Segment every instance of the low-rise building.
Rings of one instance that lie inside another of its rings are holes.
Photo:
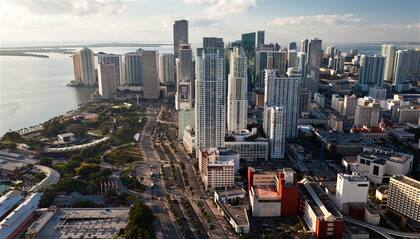
[[[269,148],[269,141],[265,138],[262,137],[257,134],[257,129],[255,128],[251,130],[253,131],[243,130],[229,133],[225,138],[225,147],[238,152],[240,156],[240,158],[249,161],[263,161],[268,160]]]
[[[214,194],[214,201],[219,209],[231,225],[235,231],[235,232],[240,234],[249,232],[250,225],[249,223],[246,206],[244,204],[246,192],[241,188],[229,188],[231,189],[220,190],[216,190]]]
[[[411,171],[413,163],[413,155],[406,154],[398,152],[394,152],[393,150],[376,147],[364,147],[364,151],[357,156],[357,162],[354,167],[352,171],[355,171],[368,178],[370,182],[377,184],[387,183],[387,182],[392,175],[407,175]]]
[[[12,190],[0,197],[0,220],[4,219],[5,216],[24,198],[20,191],[16,190]]]
[[[295,172],[291,169],[286,168],[278,171],[264,172],[258,172],[253,168],[248,168],[248,190],[253,217],[268,217],[291,216],[296,216],[298,209],[298,188],[297,186]]]
[[[338,209],[345,212],[348,211],[348,203],[366,203],[367,201],[369,189],[369,181],[367,178],[356,173],[351,174],[347,174],[339,173],[337,175],[336,194],[335,198]]]
[[[194,155],[195,155],[195,132],[193,128],[189,126],[187,126],[184,131],[183,138],[183,143],[184,147],[189,154]]]
[[[401,175],[395,175],[390,178],[388,193],[387,209],[398,214],[411,219],[420,224],[420,182],[409,177]]]
[[[378,187],[375,192],[375,199],[378,205],[378,209],[382,212],[384,212],[386,211],[388,196],[388,186],[386,185],[382,185]]]

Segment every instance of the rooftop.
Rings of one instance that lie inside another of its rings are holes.
[[[399,175],[395,175],[391,178],[393,179],[404,183],[416,188],[416,189],[420,189],[420,182],[412,178],[405,176]]]
[[[339,173],[338,175],[351,182],[368,182],[368,179],[365,177],[358,174],[347,174]]]
[[[273,186],[255,186],[253,187],[255,194],[256,198],[260,200],[273,201],[280,201],[280,196],[275,187]]]

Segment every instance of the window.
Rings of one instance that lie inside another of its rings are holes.
[[[378,176],[379,172],[379,166],[374,165],[373,170],[373,175],[374,175]]]

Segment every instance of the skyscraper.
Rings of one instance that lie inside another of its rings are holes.
[[[398,50],[395,55],[395,59],[393,77],[392,76],[393,81],[393,85],[401,85],[407,83],[408,79],[409,69],[409,55],[407,50]]]
[[[361,55],[360,62],[358,86],[360,91],[367,92],[370,87],[376,87],[374,86],[382,87],[384,76],[384,70],[385,58],[381,56],[373,56]]]
[[[265,32],[263,31],[257,31],[257,39],[256,43],[257,43],[256,47],[258,50],[260,46],[264,44],[265,44]]]
[[[290,42],[289,45],[288,50],[290,51],[291,50],[295,50],[296,51],[297,50],[297,46],[296,42]]]
[[[125,80],[123,72],[122,58],[121,55],[112,54],[108,54],[101,52],[97,54],[98,58],[98,63],[101,64],[114,64],[115,66],[115,75],[116,85],[118,86],[125,85]]]
[[[186,20],[177,20],[179,21],[175,21],[173,25],[173,37],[174,43],[173,41],[174,49],[174,57],[178,59],[179,49],[180,44],[188,44],[188,21]]]
[[[287,76],[281,75],[278,70],[265,70],[265,88],[264,103],[265,107],[276,106],[283,106],[286,113],[286,120],[287,124],[286,131],[286,138],[297,138],[297,122],[299,106],[299,90],[301,82],[301,78],[300,75],[290,74]]]
[[[329,59],[330,57],[333,58],[335,57],[335,50],[336,50],[334,46],[328,46],[326,49],[325,54]]]
[[[299,65],[298,62],[298,58],[296,50],[289,50],[287,53],[287,58],[288,66],[286,67],[291,68],[293,68],[297,70]]]
[[[255,79],[255,54],[256,36],[255,32],[251,32],[251,33],[242,34],[241,38],[241,42],[242,48],[243,48],[248,59],[248,92],[251,92],[254,87]]]
[[[312,95],[318,91],[319,81],[319,77],[321,61],[322,57],[321,53],[322,44],[322,40],[315,38],[313,38],[309,43],[308,50],[307,73],[307,77],[303,80],[305,80],[303,85],[310,90]]]
[[[141,69],[142,71],[142,65],[141,61],[142,57],[142,49],[140,49],[135,52],[127,53],[124,56],[124,62],[125,60],[124,66],[126,81],[127,85],[140,86],[144,85],[143,84],[142,74]]]
[[[115,66],[116,65],[112,64],[101,63],[100,65],[99,63],[98,76],[98,85],[99,93],[103,98],[108,99],[111,95],[116,93],[117,87],[115,77],[116,76],[115,71]]]
[[[307,56],[307,53],[300,51],[297,56],[298,60],[298,71],[300,74],[302,78],[301,84],[302,82],[302,85],[305,80],[306,76]]]
[[[227,116],[228,131],[235,131],[239,130],[246,129],[247,123],[247,109],[248,105],[247,96],[247,58],[242,48],[234,47],[231,53],[230,58],[230,72],[228,78]]]
[[[266,123],[264,128],[270,143],[270,159],[283,159],[284,157],[285,148],[286,124],[286,115],[287,115],[286,111],[283,107],[275,106],[270,107],[266,107],[265,110]]]
[[[224,47],[224,45],[223,38],[211,37],[204,37],[203,40],[203,47],[204,49],[213,48],[223,49]]]
[[[394,45],[388,45],[384,44],[386,45],[382,45],[382,56],[385,57],[384,76],[384,81],[388,82],[392,82],[393,80],[394,60],[395,62],[396,46]]]
[[[158,63],[159,69],[159,80],[161,84],[169,86],[173,86],[175,83],[175,74],[174,69],[175,71],[174,62],[175,64],[174,55],[170,53],[160,53],[159,56],[159,65]]]
[[[223,48],[209,48],[197,49],[196,66],[196,94],[195,103],[196,143],[197,151],[202,148],[223,147],[224,143],[226,119],[226,93],[225,66],[224,53]]]
[[[156,51],[143,51],[142,58],[142,70],[143,86],[143,90],[144,98],[147,99],[158,99],[160,94],[158,74],[158,52]]]
[[[287,56],[285,51],[275,51],[272,49],[268,50],[263,48],[261,50],[257,51],[256,60],[256,88],[259,89],[264,89],[264,70],[267,69],[275,69],[279,71],[279,74],[284,76],[286,74],[287,60]]]
[[[178,59],[176,59],[177,79],[177,88],[175,102],[175,106],[177,110],[186,109],[190,109],[193,107],[194,95],[194,79],[193,72],[192,51],[191,46],[187,44],[181,44],[180,46]]]
[[[73,55],[74,73],[76,82],[80,82],[84,85],[90,85],[88,86],[94,85],[96,80],[95,77],[95,67],[94,56],[93,51],[88,48],[85,47],[79,51],[75,54]]]
[[[309,47],[308,49],[309,41],[308,39],[305,39],[301,41],[301,47],[300,51],[303,52],[308,53]]]

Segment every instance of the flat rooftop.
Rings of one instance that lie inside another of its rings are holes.
[[[363,151],[358,155],[366,159],[368,159],[377,163],[384,164],[386,160],[387,161],[390,161],[398,163],[405,163],[410,157],[402,155],[402,154],[391,152],[377,152]]]
[[[420,182],[416,180],[406,176],[398,175],[396,175],[392,177],[394,179],[409,185],[416,188],[416,189],[420,189]]]
[[[344,174],[340,173],[339,175],[345,179],[346,179],[351,182],[369,182],[369,180],[365,177],[360,175],[350,174]]]
[[[276,201],[280,201],[281,199],[279,194],[274,186],[255,186],[253,187],[255,194],[256,198],[259,200]]]
[[[50,210],[45,213],[36,221],[31,225],[28,231],[34,233],[37,239],[49,238],[50,239],[83,238],[111,238],[127,225],[128,222],[129,208],[62,208],[64,209]]]

